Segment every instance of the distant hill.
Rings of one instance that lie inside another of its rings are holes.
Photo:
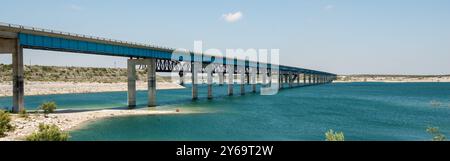
[[[127,82],[127,69],[123,68],[103,68],[81,67],[69,67],[47,66],[32,65],[32,66],[25,65],[24,72],[24,76],[26,81],[30,81],[67,82],[99,82],[104,83]],[[0,64],[0,82],[8,81],[12,81],[12,65]],[[147,77],[146,71],[141,69],[137,69],[137,79],[139,80],[146,81]],[[157,76],[157,81],[167,81],[170,79],[159,76]]]
[[[359,74],[357,75],[340,75],[338,76],[336,81],[339,82],[450,82],[450,75],[379,75],[363,74]]]

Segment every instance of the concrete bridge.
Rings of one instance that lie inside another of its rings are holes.
[[[198,99],[198,73],[207,73],[208,95],[208,99],[213,99],[213,88],[212,83],[214,75],[219,76],[219,85],[223,85],[225,79],[227,79],[228,91],[228,95],[234,95],[233,88],[235,84],[235,76],[240,80],[240,95],[245,95],[245,85],[252,85],[252,92],[256,92],[256,84],[261,84],[265,87],[277,88],[277,89],[315,85],[329,83],[336,79],[336,75],[331,73],[307,69],[251,60],[247,58],[243,59],[207,55],[202,53],[198,53],[189,51],[174,59],[174,49],[130,42],[108,39],[77,34],[4,23],[0,23],[0,53],[8,54],[12,54],[13,78],[13,112],[17,112],[24,108],[24,75],[23,52],[24,48],[55,51],[69,52],[124,57],[128,57],[128,106],[131,108],[136,106],[136,65],[145,65],[148,72],[148,107],[156,106],[156,72],[178,72],[181,85],[186,81],[184,79],[186,74],[191,74],[192,90],[192,99]]]

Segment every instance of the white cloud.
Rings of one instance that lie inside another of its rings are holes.
[[[327,11],[333,10],[335,7],[332,5],[326,5],[323,9]]]
[[[242,19],[243,15],[242,12],[239,11],[234,13],[223,14],[222,17],[225,21],[230,22],[235,22],[241,19]]]

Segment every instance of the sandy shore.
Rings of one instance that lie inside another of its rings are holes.
[[[25,85],[25,95],[43,95],[56,94],[79,93],[83,93],[106,92],[123,91],[127,91],[127,82],[113,83],[97,83],[83,82],[79,83],[73,82],[32,82],[28,81]],[[12,96],[12,82],[4,82],[0,84],[0,97],[8,96]],[[180,89],[184,87],[175,83],[163,82],[157,82],[157,89]],[[136,85],[137,90],[147,90],[147,83],[138,81]]]
[[[199,113],[192,111],[187,111],[179,110],[178,112],[175,110],[160,110],[152,109],[144,108],[146,109],[125,110],[107,109],[94,111],[76,112],[64,113],[62,110],[60,113],[50,114],[46,117],[42,114],[30,114],[28,118],[19,118],[17,114],[12,114],[12,125],[15,126],[15,130],[6,134],[8,135],[0,139],[0,141],[17,141],[24,140],[24,136],[25,137],[31,134],[37,130],[40,123],[48,124],[52,124],[58,126],[61,130],[66,131],[81,127],[86,123],[94,121],[101,119],[113,117],[130,116],[156,115],[171,114],[180,114]]]

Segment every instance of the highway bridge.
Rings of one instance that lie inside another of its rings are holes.
[[[245,85],[252,85],[252,92],[256,92],[256,84],[261,84],[264,89],[279,89],[323,84],[330,83],[336,79],[336,75],[332,73],[283,65],[267,61],[251,60],[247,57],[241,58],[237,57],[215,56],[199,52],[187,51],[181,52],[175,49],[157,46],[90,36],[24,26],[4,23],[0,23],[0,54],[12,54],[13,76],[13,112],[17,112],[24,108],[24,75],[23,52],[23,48],[42,50],[69,52],[84,54],[91,54],[122,57],[128,57],[127,65],[128,81],[128,105],[131,109],[136,106],[136,65],[145,65],[148,72],[148,107],[157,106],[156,95],[156,72],[178,72],[180,79],[180,83],[185,83],[184,78],[187,74],[191,75],[192,91],[192,100],[198,99],[198,73],[207,73],[208,95],[208,99],[213,99],[213,76],[219,76],[219,85],[224,85],[225,79],[228,86],[228,95],[234,95],[233,86],[239,82],[240,88],[239,95],[245,95]],[[235,81],[236,78],[241,81]]]

